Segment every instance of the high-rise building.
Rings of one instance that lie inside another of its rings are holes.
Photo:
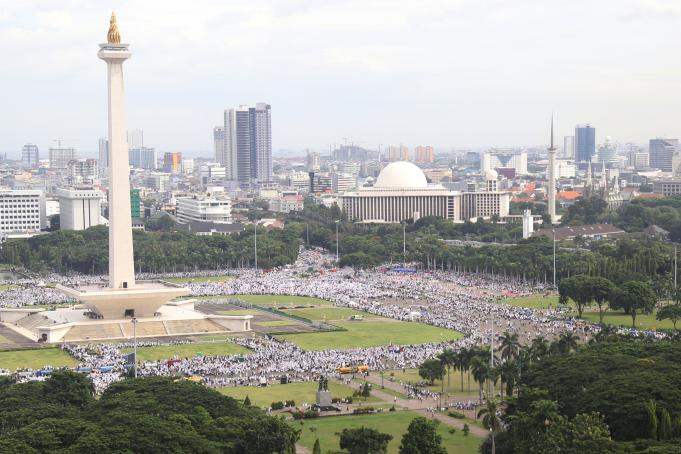
[[[192,197],[183,197],[177,199],[177,219],[179,223],[202,222],[227,223],[232,223],[231,212],[231,201],[227,194],[216,194],[196,195]]]
[[[69,161],[68,166],[68,174],[71,180],[72,184],[83,184],[81,183],[94,184],[99,178],[99,165],[97,159],[88,158],[86,159],[80,159]]]
[[[257,103],[256,106],[249,109],[250,134],[251,146],[251,175],[252,183],[257,184],[266,184],[272,182],[272,152],[271,129],[271,105],[264,103]]]
[[[66,189],[57,189],[57,195],[59,200],[60,212],[60,230],[83,230],[101,224],[101,201],[104,196],[102,192],[92,187],[77,187]]]
[[[410,155],[408,147],[402,145],[398,146],[400,147],[394,146],[389,146],[387,152],[388,161],[394,162],[395,161],[410,161]]]
[[[334,172],[332,175],[332,187],[334,192],[338,193],[342,193],[351,189],[355,188],[357,185],[357,176],[350,173],[342,173]]]
[[[416,156],[416,163],[430,163],[434,162],[434,150],[432,146],[417,146],[415,150]]]
[[[43,191],[37,190],[0,190],[0,234],[23,232],[39,232],[44,221],[45,201]]]
[[[307,170],[309,171],[313,171],[315,172],[320,170],[320,156],[318,152],[312,152],[308,150],[307,153]]]
[[[246,185],[250,184],[251,174],[251,156],[250,121],[249,106],[241,106],[234,110],[234,115],[233,134],[228,134],[234,138],[233,146],[235,151],[237,165],[236,172],[237,179],[241,184]]]
[[[517,175],[527,175],[527,151],[523,149],[491,149],[482,153],[481,170],[483,173],[499,169],[514,168]]]
[[[77,154],[75,148],[49,148],[49,158],[50,168],[56,170],[63,169],[67,169],[68,163],[72,160],[77,159]]]
[[[596,141],[595,136],[595,128],[589,124],[581,124],[576,126],[575,131],[575,160],[578,162],[591,162],[596,150],[595,145]]]
[[[574,158],[575,148],[575,138],[574,134],[569,136],[564,136],[564,140],[562,154],[562,158]]]
[[[108,169],[109,165],[109,143],[108,138],[100,138],[98,142],[99,148],[99,166],[102,174]]]
[[[21,158],[21,167],[26,169],[36,167],[38,166],[40,157],[39,154],[39,150],[37,146],[31,143],[27,143],[22,147]]]
[[[155,170],[157,163],[157,154],[155,148],[140,147],[142,148],[129,148],[129,164],[134,168],[149,170]]]
[[[606,164],[613,163],[618,161],[617,150],[617,146],[612,140],[610,136],[607,136],[604,143],[599,147],[598,152],[598,162]]]
[[[226,131],[224,126],[217,126],[213,128],[214,152],[214,160],[224,166],[227,159],[227,152],[225,138],[225,131]]]
[[[183,173],[186,174],[192,174],[194,170],[194,159],[183,159],[181,163],[181,168]]]
[[[673,157],[678,150],[678,139],[670,139],[659,138],[655,139],[650,139],[649,144],[649,164],[651,168],[659,169],[666,172],[670,172],[673,170],[672,161]]]
[[[130,189],[131,218],[141,218],[142,210],[142,205],[140,193],[140,189]]]
[[[176,173],[180,171],[181,164],[182,160],[182,156],[181,152],[166,152],[164,155],[163,167],[163,171],[167,173]]]
[[[143,130],[139,129],[133,129],[127,131],[127,138],[128,148],[140,148],[144,147],[143,134]]]
[[[150,172],[146,177],[144,181],[146,187],[154,190],[160,192],[164,192],[170,189],[170,174],[166,173],[158,172]]]

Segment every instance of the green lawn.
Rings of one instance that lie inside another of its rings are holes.
[[[332,305],[331,301],[324,300],[317,298],[301,296],[281,295],[231,295],[227,297],[234,297],[253,304],[282,306],[287,305]]]
[[[242,401],[248,396],[253,405],[260,407],[269,407],[272,402],[290,400],[294,400],[297,405],[301,405],[305,403],[311,404],[315,402],[318,386],[318,382],[297,382],[283,385],[279,384],[263,387],[248,386],[219,388],[218,391],[221,393]],[[359,384],[354,388],[343,385],[333,381],[329,381],[328,384],[332,397],[344,398],[352,395],[355,389],[359,389]],[[367,399],[366,402],[380,402],[381,400],[372,396]]]
[[[468,378],[468,374],[464,373],[463,379],[464,391],[461,391],[461,373],[453,369],[450,371],[449,386],[447,375],[444,378],[444,384],[439,380],[435,380],[434,384],[426,388],[436,392],[441,392],[444,388],[444,392],[453,396],[459,396],[468,395],[477,396],[478,390],[478,383],[471,378],[469,383]],[[422,381],[418,373],[418,369],[406,369],[406,373],[401,370],[389,371],[384,372],[384,379],[386,383],[389,380],[391,372],[393,374],[394,382],[399,384],[399,381],[415,383]],[[380,376],[380,374],[373,374],[376,376]],[[468,391],[470,384],[470,394]]]
[[[257,310],[258,309],[235,309],[237,310],[218,311],[217,314],[220,315],[225,315],[229,316],[236,315],[262,315],[262,312]]]
[[[46,347],[48,348],[31,349],[4,351],[0,351],[0,367],[14,372],[18,368],[31,368],[36,370],[48,365],[56,368],[65,366],[72,367],[76,365],[77,361],[72,357],[58,348]]]
[[[266,327],[287,326],[297,325],[298,323],[294,321],[288,320],[271,320],[273,321],[269,321],[257,322],[255,323],[256,325]]]
[[[412,419],[420,415],[411,411],[403,411],[389,412],[385,411],[379,414],[322,417],[314,420],[306,420],[302,426],[299,421],[291,422],[293,426],[302,429],[299,444],[311,450],[314,445],[315,439],[319,438],[322,452],[335,451],[339,450],[339,433],[345,428],[358,428],[362,426],[375,429],[393,436],[388,448],[388,454],[397,454],[402,436],[407,430],[408,426]],[[473,454],[478,453],[478,448],[482,440],[472,435],[465,437],[460,429],[453,434],[449,434],[449,427],[441,423],[438,429],[438,434],[442,436],[443,443],[449,454]]]
[[[323,307],[304,309],[289,309],[283,310],[283,312],[305,318],[311,320],[323,320],[324,318],[328,321],[333,320],[348,320],[349,317],[353,315],[362,315],[365,319],[376,318],[382,318],[378,316],[354,309],[334,307],[325,306]]]
[[[460,339],[463,335],[458,332],[420,323],[396,321],[357,321],[335,322],[337,326],[348,329],[345,331],[291,334],[281,335],[277,337],[294,343],[306,350],[345,349],[377,346],[391,344],[402,345],[427,343]]]
[[[225,282],[234,279],[234,276],[226,275],[218,275],[214,276],[192,277],[169,278],[163,280],[168,282],[180,284],[187,283],[215,282]]]
[[[176,356],[180,358],[191,357],[195,357],[197,352],[201,352],[206,356],[223,356],[239,354],[249,354],[251,351],[237,344],[226,342],[201,342],[203,343],[181,344],[144,347],[138,347],[138,358],[142,361],[154,361],[171,359]],[[132,348],[123,349],[124,353],[133,352]]]
[[[526,307],[536,309],[546,309],[550,303],[552,309],[558,305],[558,297],[554,296],[545,298],[541,295],[533,295],[535,296],[512,298],[502,300],[502,303],[509,304],[520,307]],[[655,318],[655,313],[650,314],[641,314],[636,317],[636,327],[640,329],[673,329],[673,325],[670,320],[658,321]],[[632,327],[632,322],[630,316],[621,311],[606,310],[604,317],[604,323],[619,326]],[[585,309],[582,318],[589,321],[599,323],[599,318],[598,307],[594,305]],[[571,314],[577,316],[576,309]],[[574,307],[574,303],[570,303],[570,307]],[[681,324],[676,324],[681,328]]]

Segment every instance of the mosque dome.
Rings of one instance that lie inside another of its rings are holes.
[[[419,167],[412,163],[407,161],[397,161],[389,164],[381,171],[374,185],[377,188],[426,188],[428,185],[427,180],[423,172]]]

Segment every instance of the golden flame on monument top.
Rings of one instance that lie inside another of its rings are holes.
[[[121,40],[120,34],[116,20],[116,17],[113,11],[110,20],[110,26],[107,35],[107,42],[113,44],[119,44]]]

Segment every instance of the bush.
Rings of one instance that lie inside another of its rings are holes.
[[[468,424],[466,423],[465,423],[462,430],[464,436],[468,436],[470,431],[470,428]]]
[[[274,410],[280,410],[284,408],[284,403],[280,401],[276,401],[271,403],[271,409]]]
[[[285,407],[295,407],[295,401],[293,400],[286,400],[285,403]]]
[[[333,397],[335,398],[332,398],[331,402],[334,403],[340,403],[341,401],[341,399],[337,397]]]
[[[457,411],[451,410],[447,413],[448,415],[449,416],[458,419],[465,419],[465,415],[462,413]]]
[[[294,420],[311,419],[318,418],[319,416],[319,412],[311,410],[307,410],[309,411],[301,411],[293,412],[291,413],[294,419]]]
[[[394,405],[390,407],[389,411],[392,412],[396,411],[396,409]]]
[[[353,410],[353,414],[357,415],[362,414],[367,414],[374,413],[375,411],[374,407],[366,406],[367,407],[362,407],[356,408]]]
[[[349,404],[352,404],[354,399],[353,398],[352,396],[348,396],[345,398],[345,402]]]

